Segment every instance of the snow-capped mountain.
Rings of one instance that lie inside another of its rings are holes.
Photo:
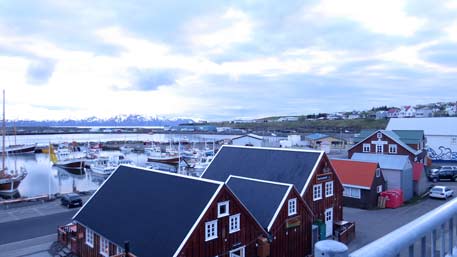
[[[14,121],[15,125],[19,127],[24,126],[170,126],[182,124],[194,123],[195,121],[191,119],[185,118],[169,118],[154,116],[146,116],[140,115],[133,114],[129,115],[117,115],[113,117],[103,119],[95,117],[90,117],[85,119],[77,120],[70,119],[66,120],[47,120],[43,121],[25,120],[18,120]],[[13,121],[7,121],[9,125],[13,123]]]

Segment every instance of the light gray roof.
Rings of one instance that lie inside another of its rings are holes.
[[[406,155],[391,155],[381,154],[359,153],[354,153],[354,154],[351,159],[354,160],[358,161],[371,162],[378,162],[380,166],[381,170],[382,169],[403,170],[412,167],[408,156]]]
[[[416,150],[409,146],[401,140],[399,136],[394,132],[393,131],[383,130],[382,133],[383,133],[391,138],[395,141],[400,145],[412,153],[416,154],[416,155],[421,153],[421,151],[420,150]]]
[[[436,117],[434,118],[394,118],[390,119],[386,129],[389,130],[424,130],[425,136],[432,135],[457,136],[457,117]]]

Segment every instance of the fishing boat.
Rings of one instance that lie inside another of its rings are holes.
[[[106,156],[102,156],[95,160],[93,164],[90,165],[90,169],[95,173],[102,175],[108,175],[112,173],[119,165],[132,165],[134,164],[132,160],[125,158],[125,156],[121,154],[121,155],[110,156],[110,157]]]
[[[5,194],[12,194],[16,193],[19,186],[22,180],[26,177],[27,173],[26,169],[22,167],[18,170],[16,169],[12,171],[8,171],[7,167],[5,165],[5,159],[7,151],[5,145],[6,130],[5,119],[5,92],[3,89],[3,111],[2,134],[2,168],[0,171],[0,193]]]
[[[71,151],[67,148],[63,147],[59,147],[56,151],[55,153],[53,149],[52,150],[52,145],[50,145],[50,158],[53,165],[64,169],[70,172],[77,172],[75,173],[80,174],[84,173],[85,162],[85,158],[81,156],[76,155],[74,152],[69,152]]]
[[[171,151],[171,149],[167,151],[163,152],[162,151],[160,147],[153,145],[152,147],[146,148],[145,147],[145,152],[148,157],[147,158],[147,162],[155,162],[169,164],[173,164],[175,165],[179,163],[180,159],[180,158],[179,154],[175,151]]]

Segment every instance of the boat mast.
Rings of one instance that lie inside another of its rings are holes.
[[[3,90],[3,114],[2,131],[2,169],[0,173],[0,175],[4,174],[5,170],[5,138],[6,134],[5,129],[5,90]]]

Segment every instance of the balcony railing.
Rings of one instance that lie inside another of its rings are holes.
[[[317,243],[315,249],[315,256],[362,257],[386,257],[407,256],[434,257],[457,256],[457,221],[456,217],[457,213],[457,198],[455,198],[409,223],[397,229],[377,240],[349,254],[346,246],[340,243],[328,240]]]

